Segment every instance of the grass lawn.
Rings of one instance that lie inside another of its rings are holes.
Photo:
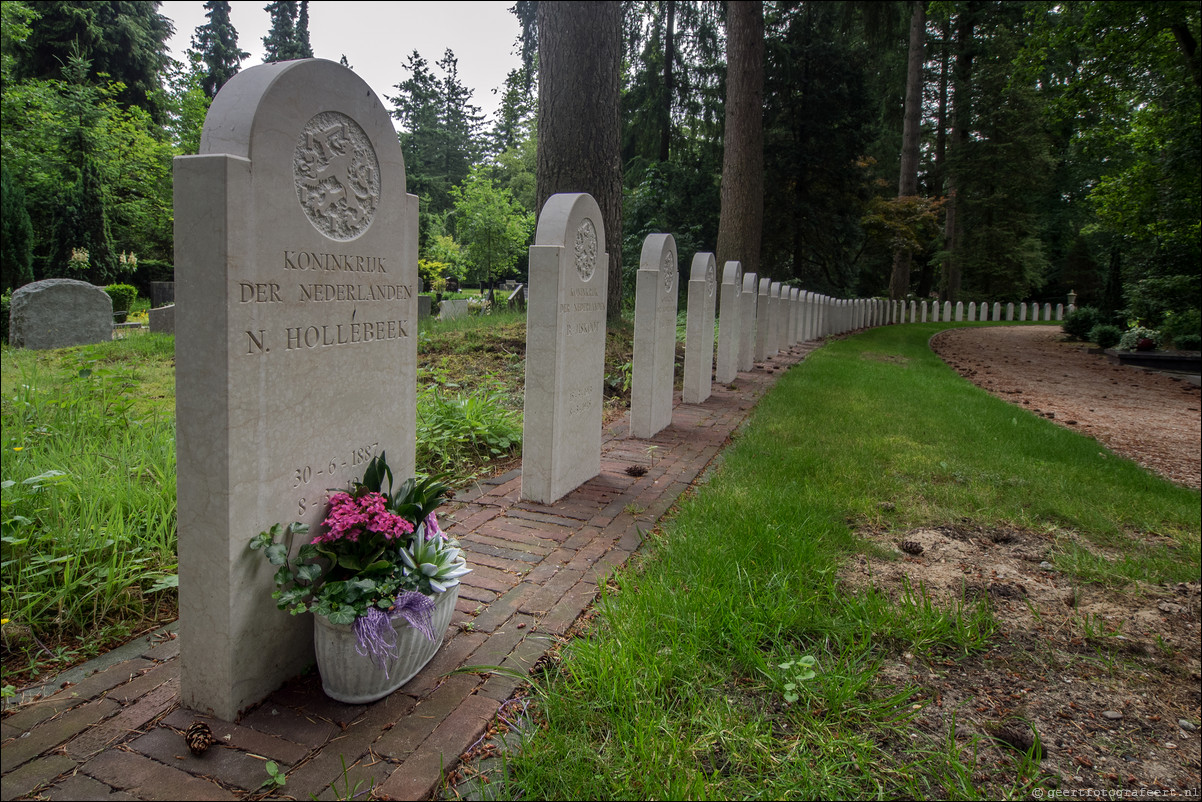
[[[989,595],[938,595],[921,584],[855,587],[844,578],[849,564],[903,558],[886,543],[918,527],[949,525],[1030,533],[1060,574],[1084,585],[1101,582],[1136,593],[1154,584],[1196,581],[1199,574],[1199,493],[1160,480],[1088,439],[1000,401],[967,383],[929,351],[927,339],[947,323],[881,328],[830,343],[784,375],[762,402],[710,478],[651,538],[647,548],[606,586],[592,620],[547,669],[530,709],[539,725],[508,763],[508,791],[514,798],[972,798],[1022,795],[1047,778],[1029,757],[977,759],[992,747],[952,723],[937,728],[918,723],[936,709],[936,694],[882,669],[888,664],[913,664],[915,673],[973,674],[1005,658],[1011,670],[1054,676],[1077,657],[1050,667],[1011,649]],[[1088,647],[1108,632],[1095,620],[1094,641],[1080,635],[1081,618],[1061,605],[1071,630],[1060,634],[1082,644],[1100,677],[1122,669],[1111,636],[1095,656]]]

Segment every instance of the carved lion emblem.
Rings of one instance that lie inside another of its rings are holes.
[[[380,169],[376,154],[368,136],[354,120],[340,112],[327,111],[314,116],[305,126],[297,142],[294,157],[294,177],[299,201],[307,216],[316,228],[329,238],[344,241],[356,238],[370,226],[380,198]]]

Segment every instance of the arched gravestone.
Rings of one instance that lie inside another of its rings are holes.
[[[113,334],[113,311],[111,298],[104,289],[86,282],[64,278],[51,278],[27,284],[17,289],[12,295],[9,312],[9,341],[12,347],[39,350],[59,348],[110,341]]]
[[[738,370],[748,371],[754,368],[757,319],[762,313],[757,292],[758,278],[756,273],[743,273],[740,297],[740,326],[738,360]]]
[[[715,380],[722,385],[733,382],[740,368],[739,360],[742,332],[742,318],[745,312],[741,286],[743,278],[740,263],[736,261],[728,261],[724,266],[722,279],[719,327],[719,339],[715,370]]]
[[[756,301],[756,314],[754,352],[754,361],[763,361],[768,356],[769,336],[771,321],[770,299],[771,295],[771,278],[764,277],[759,279]]]
[[[635,325],[632,360],[632,378],[630,424],[632,437],[647,439],[671,423],[674,377],[678,283],[677,255],[674,238],[669,234],[649,234],[644,242],[636,278]]]
[[[696,404],[704,402],[711,394],[714,365],[714,328],[715,306],[718,291],[715,255],[711,253],[696,253],[692,261],[688,286],[686,321],[686,339],[682,399],[683,403]],[[737,306],[733,301],[728,309]]]
[[[528,300],[522,483],[522,498],[549,504],[600,473],[600,462],[608,265],[603,217],[595,200],[588,194],[557,194],[548,199],[540,214],[529,259],[530,295]]]
[[[177,157],[174,166],[178,495],[181,694],[184,705],[229,720],[313,661],[312,620],[275,609],[271,565],[246,548],[250,537],[278,522],[321,523],[328,489],[359,479],[371,457],[385,452],[398,479],[414,470],[417,253],[417,197],[407,194],[404,162],[390,117],[373,90],[348,68],[315,59],[268,64],[243,70],[225,85],[208,111],[197,156]]]

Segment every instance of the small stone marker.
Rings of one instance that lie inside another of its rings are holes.
[[[992,307],[991,320],[996,321],[1001,321],[1001,307],[1000,302],[995,302]]]
[[[912,323],[916,322],[917,316],[917,302],[912,300],[909,304],[909,322]]]
[[[1063,321],[1064,309],[1063,304],[1057,304],[1055,310],[1055,321]]]
[[[1019,321],[1024,323],[1027,319],[1027,306],[1026,302],[1022,302],[1019,306]]]
[[[726,385],[734,381],[740,368],[739,353],[742,328],[741,318],[744,313],[741,292],[742,277],[741,264],[736,261],[729,261],[724,265],[721,290],[718,348],[714,379],[720,384]]]
[[[170,305],[149,310],[148,314],[150,331],[154,333],[167,333],[174,334],[175,330],[175,308],[174,303]]]
[[[674,381],[677,299],[677,258],[674,238],[669,234],[650,234],[645,238],[636,279],[635,324],[633,349],[630,424],[631,437],[643,439],[649,438],[670,424],[672,415],[672,396]]]
[[[693,258],[688,286],[686,321],[686,345],[684,367],[682,401],[688,404],[699,404],[705,401],[711,394],[714,365],[714,323],[717,288],[716,259],[713,253],[697,253]],[[730,308],[737,308],[733,300]]]
[[[962,301],[957,301],[955,307],[955,319],[954,317],[955,322],[962,322],[964,317],[964,306]]]
[[[938,301],[934,301],[932,304],[932,322],[940,322],[940,311],[941,307]]]
[[[952,321],[953,308],[950,300],[944,302],[942,313],[943,321],[948,322]]]
[[[469,312],[469,304],[467,299],[447,299],[440,302],[439,313],[439,320],[446,321],[466,317]]]
[[[977,310],[977,306],[975,302],[969,302],[967,309],[967,321],[972,322],[976,322]]]
[[[759,307],[759,299],[757,290],[758,282],[757,273],[744,273],[742,277],[742,288],[740,294],[740,317],[739,354],[738,363],[740,371],[748,371],[754,368],[757,318],[762,311]]]
[[[549,504],[600,473],[602,406],[609,254],[605,251],[604,221],[597,202],[588,194],[557,194],[548,199],[541,212],[529,258],[530,294],[528,299],[522,483],[521,498]]]
[[[385,450],[397,478],[412,476],[414,468],[418,198],[407,194],[404,162],[390,117],[373,90],[349,69],[329,61],[310,59],[251,66],[232,78],[213,101],[202,131],[200,155],[177,157],[174,165],[176,294],[177,466],[181,697],[184,706],[229,720],[313,662],[312,621],[275,609],[271,567],[246,548],[250,537],[278,522],[302,521],[316,528],[324,513],[327,491],[361,477],[368,461]]]
[[[920,311],[921,321],[919,322],[926,323],[928,320],[928,302],[925,300],[921,302],[921,313]]]
[[[1043,310],[1043,321],[1052,321],[1052,308],[1050,303],[1045,303]]]
[[[1009,322],[1014,320],[1014,316],[1015,306],[1013,302],[1008,302],[1006,306],[1006,315],[1005,319]]]
[[[24,285],[13,293],[10,303],[9,342],[12,347],[39,350],[53,349],[109,341],[113,338],[113,310],[111,297],[101,288],[86,282],[63,278],[51,278]]]

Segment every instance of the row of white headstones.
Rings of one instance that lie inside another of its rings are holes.
[[[247,549],[248,538],[277,522],[300,521],[319,531],[329,491],[360,479],[369,460],[385,453],[397,478],[414,475],[416,430],[418,198],[407,193],[404,162],[391,119],[374,92],[349,69],[325,60],[300,60],[244,69],[221,89],[206,117],[199,154],[175,159],[175,191],[177,499],[182,703],[228,721],[313,661],[311,624],[275,610],[271,567]],[[553,195],[541,210],[529,263],[522,497],[550,504],[600,472],[608,268],[603,217],[592,196]],[[720,284],[713,254],[696,255],[689,277],[684,403],[704,403],[713,379],[728,384],[740,370],[799,342],[868,326],[917,319],[920,307],[867,299],[837,300],[742,272],[737,261],[725,264]],[[678,254],[670,234],[648,236],[637,276],[631,422],[634,437],[650,437],[672,421]],[[715,372],[715,302],[721,309]]]

